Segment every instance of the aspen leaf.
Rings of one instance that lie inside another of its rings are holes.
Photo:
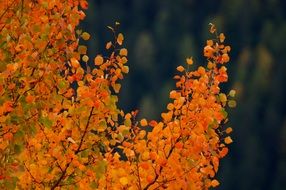
[[[123,34],[121,33],[119,33],[117,37],[117,43],[120,45],[122,45],[124,38]]]
[[[216,180],[212,180],[211,183],[212,188],[213,187],[217,187],[220,183]]]
[[[115,93],[119,93],[119,92],[121,88],[121,84],[117,84],[119,83],[115,84],[114,83],[113,88],[115,92]]]
[[[122,64],[128,63],[126,62],[128,61],[126,57],[122,57],[121,60]]]
[[[221,151],[220,150],[219,154],[221,158],[226,156],[228,152],[228,148],[227,147],[223,147]]]
[[[219,158],[215,156],[212,158],[212,160],[213,166],[216,173],[218,171],[219,163]]]
[[[31,103],[35,101],[35,97],[31,95],[27,95],[25,99],[27,103]]]
[[[236,91],[234,90],[230,90],[229,95],[231,97],[235,97],[236,93]]]
[[[75,58],[71,58],[71,63],[72,67],[76,69],[79,68],[80,65],[78,60]]]
[[[151,160],[156,160],[158,156],[156,152],[150,152],[150,154],[149,155]]]
[[[226,144],[231,144],[233,142],[230,136],[229,136],[225,138],[224,141]]]
[[[148,160],[150,158],[149,153],[148,151],[144,151],[141,155],[141,159],[144,161]]]
[[[154,177],[152,175],[148,175],[146,179],[148,183],[154,182],[153,181]]]
[[[3,138],[5,140],[11,140],[13,137],[13,133],[10,132],[5,134],[4,133]]]
[[[140,165],[141,168],[145,170],[148,170],[149,168],[149,163],[147,162],[142,162]]]
[[[53,122],[47,117],[40,117],[39,121],[46,127],[49,128],[52,126]]]
[[[129,71],[129,67],[127,66],[123,66],[122,71],[124,73],[128,73]]]
[[[84,38],[82,39],[86,41],[90,39],[90,34],[86,32],[83,32],[81,35],[81,37]]]
[[[80,3],[81,8],[83,9],[87,9],[88,7],[88,2],[85,0],[81,0]]]
[[[213,46],[213,40],[207,40],[207,45],[209,46]]]
[[[84,62],[88,62],[89,58],[87,55],[84,55],[82,58],[82,59]]]
[[[183,72],[185,70],[183,66],[179,66],[176,68],[179,72]]]
[[[190,58],[187,58],[186,61],[188,65],[192,65],[193,64],[193,60],[191,56]]]
[[[234,100],[229,100],[228,102],[228,106],[231,108],[235,108],[236,106],[236,101]]]
[[[167,109],[171,111],[172,110],[174,109],[174,104],[170,103],[167,105]]]
[[[225,130],[227,134],[229,134],[234,130],[230,127],[229,127]]]
[[[107,50],[110,49],[111,45],[112,47],[112,42],[110,40],[107,44],[106,42],[106,48]]]
[[[140,122],[140,125],[143,126],[143,127],[148,125],[147,120],[146,119],[142,119]]]
[[[128,119],[125,119],[124,124],[125,126],[130,127],[131,127],[131,125],[132,123],[130,118],[126,118]]]
[[[210,27],[210,33],[212,33],[216,32],[216,28],[214,24],[213,23],[209,23]]]
[[[97,55],[94,60],[95,65],[101,65],[104,61],[103,57],[101,55]]]
[[[128,178],[126,177],[121,177],[119,180],[122,185],[127,185],[128,183]]]
[[[126,48],[122,48],[121,50],[120,48],[120,53],[118,53],[122,56],[127,56],[128,52]]]
[[[222,102],[226,102],[227,101],[227,97],[224,93],[220,93],[219,96],[220,101]]]
[[[76,32],[77,35],[81,35],[82,34],[82,30],[77,29]]]
[[[225,39],[225,35],[222,33],[220,33],[219,38],[220,42],[223,43]]]
[[[171,99],[175,99],[179,98],[179,93],[178,93],[174,90],[173,89],[170,93],[170,97]]]
[[[87,52],[87,47],[83,45],[80,45],[78,48],[78,52],[81,54],[86,54]]]

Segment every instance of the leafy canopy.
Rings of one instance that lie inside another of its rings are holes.
[[[225,38],[223,34],[218,34],[213,24],[210,31],[214,36],[215,40],[208,40],[203,52],[208,65],[191,72],[193,62],[192,58],[186,58],[186,66],[177,66],[179,74],[174,77],[176,81],[176,89],[170,92],[170,102],[160,121],[136,120],[137,111],[125,113],[117,107],[118,96],[121,86],[119,82],[130,69],[126,64],[128,52],[123,46],[124,38],[123,34],[117,33],[119,22],[109,28],[114,35],[114,39],[106,43],[106,55],[97,55],[91,59],[87,56],[87,47],[78,44],[80,39],[88,40],[92,37],[88,33],[75,29],[85,16],[84,10],[88,5],[87,0],[0,0],[0,171],[0,189],[150,189],[206,189],[220,185],[215,177],[220,161],[228,152],[226,145],[231,143],[231,128],[224,129],[224,124],[228,121],[225,106],[234,107],[236,102],[228,99],[235,96],[235,91],[230,91],[229,95],[220,92],[220,84],[227,81],[228,77],[225,65],[229,60],[230,47],[223,44]]]

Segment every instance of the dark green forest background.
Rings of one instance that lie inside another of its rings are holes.
[[[117,21],[121,22],[120,30],[125,36],[125,45],[129,51],[129,60],[130,72],[123,81],[123,86],[120,95],[120,107],[126,111],[140,109],[140,117],[146,117],[150,119],[159,119],[161,112],[165,110],[170,90],[175,88],[175,84],[172,78],[176,72],[175,68],[179,65],[184,64],[186,57],[193,56],[196,66],[205,64],[202,54],[202,50],[208,37],[208,23],[213,22],[220,31],[224,32],[226,36],[226,42],[232,46],[231,61],[228,66],[229,76],[229,83],[222,88],[227,92],[233,88],[237,90],[237,97],[238,105],[236,109],[229,110],[230,120],[229,125],[234,128],[233,138],[234,142],[230,147],[230,153],[221,163],[219,174],[221,185],[218,190],[286,190],[286,184],[286,62],[286,1],[280,0],[91,0],[86,19],[82,24],[81,28],[92,34],[93,38],[88,42],[89,54],[104,53],[105,43],[113,38],[106,26],[112,25]]]

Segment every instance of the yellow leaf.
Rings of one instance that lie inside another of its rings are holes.
[[[122,57],[121,61],[123,65],[124,64],[128,62],[126,61],[128,61],[126,57]]]
[[[231,108],[235,108],[236,106],[236,101],[234,100],[229,100],[228,102],[228,106]]]
[[[122,69],[123,74],[124,73],[128,73],[129,71],[129,67],[128,66],[124,66]]]
[[[126,48],[123,48],[121,49],[119,54],[122,56],[127,56],[128,52]]]
[[[120,45],[122,45],[124,38],[123,34],[121,33],[119,33],[117,39],[117,43]]]
[[[143,127],[148,125],[147,120],[146,119],[142,119],[140,122],[140,125],[143,126]]]
[[[81,35],[81,36],[83,39],[84,40],[89,40],[90,38],[90,34],[86,32],[83,32]]]
[[[81,54],[86,54],[87,50],[87,47],[83,45],[80,45],[78,48],[78,52]]]
[[[144,161],[148,160],[150,158],[149,153],[148,151],[144,151],[141,155],[141,159]]]
[[[98,127],[96,128],[98,132],[102,132],[105,131],[106,127],[107,129],[107,124],[105,120],[101,120],[103,121],[100,121]]]
[[[115,92],[115,93],[119,93],[121,86],[121,84],[115,84],[114,83],[113,88]]]
[[[229,127],[225,130],[227,134],[231,133],[233,130],[231,127]]]
[[[220,101],[222,102],[226,102],[227,101],[227,97],[224,93],[220,93],[219,96]]]
[[[231,97],[235,97],[236,93],[236,91],[235,90],[231,90],[229,93],[230,98]]]
[[[94,60],[95,65],[101,65],[104,61],[103,57],[101,55],[97,55]]]
[[[171,111],[172,110],[174,109],[174,104],[170,103],[167,105],[167,109]]]
[[[88,62],[89,58],[87,55],[84,55],[82,58],[82,59],[84,62]]]
[[[128,178],[126,177],[121,177],[119,180],[122,185],[127,185],[128,183]]]
[[[186,61],[188,65],[192,65],[193,63],[193,61],[192,56],[191,58],[187,58]]]
[[[224,141],[226,144],[231,144],[233,141],[230,136],[229,136],[225,138]]]
[[[221,43],[224,42],[225,38],[225,35],[222,33],[220,33],[219,38]]]

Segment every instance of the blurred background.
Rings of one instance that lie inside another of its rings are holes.
[[[112,39],[112,34],[106,26],[113,25],[118,20],[121,24],[119,31],[124,33],[125,41],[124,46],[128,48],[130,72],[122,82],[119,107],[127,112],[136,109],[140,109],[140,117],[145,117],[149,119],[160,119],[160,113],[165,110],[170,90],[175,88],[175,84],[172,78],[176,72],[176,67],[185,63],[185,58],[193,56],[195,63],[194,67],[205,64],[202,51],[208,36],[208,23],[212,22],[217,26],[218,30],[226,34],[226,43],[232,46],[231,61],[228,65],[229,81],[222,89],[227,92],[231,89],[236,89],[238,105],[235,109],[229,110],[230,120],[228,125],[233,127],[234,131],[233,136],[234,142],[230,147],[230,154],[222,161],[218,176],[221,184],[218,190],[286,190],[286,184],[286,62],[286,1],[279,0],[160,0],[89,0],[90,4],[85,21],[81,24],[81,28],[93,35],[88,43],[90,56],[99,53],[104,54],[105,43]]]

